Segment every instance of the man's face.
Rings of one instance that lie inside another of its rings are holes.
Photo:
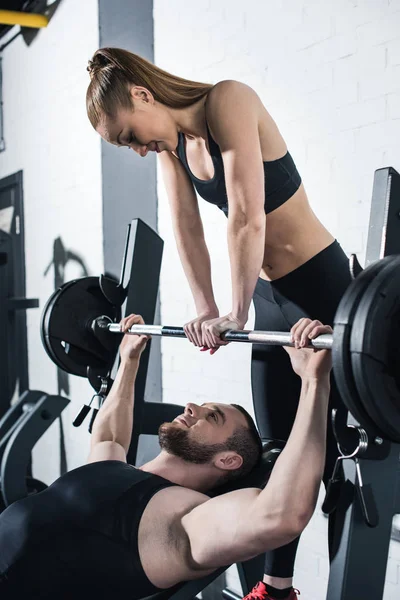
[[[230,405],[218,403],[207,403],[200,406],[188,402],[183,413],[170,423],[163,423],[159,429],[159,442],[162,449],[188,462],[199,464],[206,464],[219,452],[226,450],[225,444],[228,438],[240,427],[248,427],[244,415],[234,407]]]

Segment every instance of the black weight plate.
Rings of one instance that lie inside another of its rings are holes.
[[[65,311],[65,295],[71,286],[78,285],[84,285],[81,279],[66,283],[52,294],[44,308],[42,315],[41,326],[41,335],[43,344],[46,351],[53,362],[60,368],[72,374],[83,375],[83,372],[77,371],[78,367],[68,353],[70,349],[65,340],[66,335],[55,335],[54,328],[58,329],[61,327],[67,328],[69,324],[65,321],[68,317],[67,311]],[[75,322],[75,335],[82,336],[81,327],[77,327]],[[89,282],[95,282],[96,278],[84,278],[89,280]],[[57,304],[60,297],[61,299],[61,304]]]
[[[358,275],[356,279],[352,281],[341,300],[335,315],[332,352],[333,370],[335,381],[343,401],[346,407],[362,426],[372,433],[378,434],[376,425],[365,409],[354,381],[350,349],[350,340],[354,317],[361,298],[370,283],[383,268],[394,257],[388,257],[372,264]]]
[[[350,342],[350,348],[354,378],[365,409],[377,425],[383,437],[397,443],[400,443],[400,345],[399,341],[400,329],[400,256],[391,256],[392,260],[386,264],[382,270],[370,284],[360,303],[355,315]]]
[[[63,368],[58,362],[57,354],[53,352],[52,345],[49,340],[49,336],[47,334],[47,325],[48,315],[50,314],[54,304],[56,301],[58,296],[60,295],[61,289],[57,289],[50,297],[45,306],[42,313],[40,330],[42,343],[47,353],[51,359],[58,367]]]
[[[94,335],[91,328],[92,321],[101,315],[105,315],[115,322],[120,320],[120,307],[112,305],[105,297],[101,290],[98,277],[86,277],[66,283],[51,296],[44,309],[41,322],[41,334],[44,347],[52,361],[61,369],[71,374],[86,377],[88,366],[106,373],[114,361],[120,340],[111,333],[109,339],[109,344],[105,345],[103,338],[101,343]]]

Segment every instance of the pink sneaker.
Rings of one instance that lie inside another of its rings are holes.
[[[256,586],[252,589],[253,590],[242,599],[244,600],[276,600],[272,596],[268,594],[264,582],[258,582]],[[298,596],[300,593],[297,589],[293,588],[292,589],[289,595],[285,600],[298,600]]]

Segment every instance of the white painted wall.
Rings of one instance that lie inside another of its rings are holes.
[[[60,235],[66,248],[74,251],[86,261],[91,274],[99,274],[103,271],[100,139],[93,131],[86,115],[85,94],[89,79],[86,69],[87,62],[98,46],[98,4],[96,0],[69,0],[62,3],[47,28],[41,31],[28,48],[20,36],[3,53],[3,81],[6,151],[0,154],[0,178],[23,169],[25,217],[25,248],[28,297],[39,297],[41,309],[28,311],[28,341],[30,388],[57,394],[56,368],[45,353],[41,343],[39,329],[41,310],[53,290],[53,268],[45,278],[44,271],[52,259],[54,239]],[[84,401],[91,397],[92,391],[86,380],[70,377],[71,403],[63,414],[69,469],[82,465],[87,454],[89,439],[86,425],[76,430],[71,423]],[[59,430],[56,422],[37,445],[33,454],[33,474],[49,484],[59,475]],[[66,281],[81,275],[80,271],[70,269],[65,274]],[[15,34],[15,27],[7,36]]]
[[[391,165],[400,171],[400,0],[271,0],[264,2],[257,0],[197,0],[188,4],[185,0],[154,0],[155,38],[155,60],[160,67],[185,77],[214,83],[223,79],[238,79],[254,87],[277,122],[300,171],[314,210],[323,222],[339,240],[347,253],[357,252],[362,263],[365,253],[374,169]],[[250,385],[250,348],[243,345],[230,345],[211,357],[180,341],[163,339],[163,401],[183,404],[188,400],[200,402],[212,399],[240,403],[252,411]],[[163,324],[182,324],[195,316],[194,306],[175,247],[164,188],[159,180],[159,231],[165,242],[161,289]],[[326,522],[318,510],[302,539],[298,554],[295,582],[305,600],[319,600],[324,597],[328,573]],[[212,260],[214,288],[221,314],[230,309],[231,294],[225,216],[218,210],[201,200],[200,205]],[[392,542],[384,600],[399,598],[400,544]],[[253,315],[247,326],[252,326]]]

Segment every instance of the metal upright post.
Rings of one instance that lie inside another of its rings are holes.
[[[345,481],[337,511],[334,545],[334,557],[331,564],[327,596],[327,600],[352,600],[365,597],[381,600],[383,596],[390,538],[397,493],[397,480],[396,475],[400,446],[392,443],[389,456],[381,461],[360,459],[360,466],[364,487],[368,486],[373,496],[373,508],[378,514],[378,525],[370,528],[365,521],[360,501],[356,491],[357,481],[356,467],[353,460],[344,460]]]
[[[134,219],[130,225],[126,245],[121,278],[121,284],[128,290],[124,310],[125,315],[132,313],[140,314],[146,322],[153,323],[155,314],[163,249],[163,241],[160,236],[140,219]],[[127,457],[130,464],[135,464],[139,437],[142,432],[142,424],[145,407],[144,397],[149,360],[150,348],[150,342],[142,355],[135,388],[134,426],[131,444]]]
[[[400,175],[395,169],[389,167],[376,170],[374,180],[370,214],[366,256],[366,266],[372,262],[389,255],[396,254],[400,254]]]
[[[345,480],[337,509],[334,545],[334,557],[331,564],[327,596],[327,600],[352,600],[365,597],[381,600],[383,595],[393,516],[399,511],[398,474],[400,445],[379,440],[388,446],[388,456],[382,460],[359,459],[359,468],[371,508],[378,514],[378,524],[374,527],[367,526],[360,499],[357,492],[359,484],[355,461],[344,460]],[[366,255],[366,266],[388,255],[400,254],[400,175],[391,167],[376,170],[374,180]]]

